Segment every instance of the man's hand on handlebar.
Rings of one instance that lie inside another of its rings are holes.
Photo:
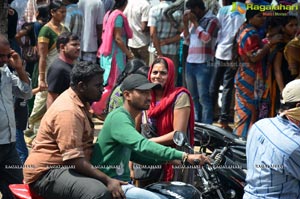
[[[189,154],[186,161],[191,164],[194,165],[204,165],[206,163],[210,163],[210,161],[209,157],[206,156],[202,154]]]

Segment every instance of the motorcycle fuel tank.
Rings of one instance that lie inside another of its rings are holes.
[[[154,192],[159,193],[171,199],[197,199],[201,198],[201,194],[194,186],[181,182],[174,181],[172,182],[163,182],[151,184],[146,187],[147,190]]]

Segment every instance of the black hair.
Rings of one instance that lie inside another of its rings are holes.
[[[76,4],[80,1],[78,0],[69,0],[69,2],[71,2],[72,4]]]
[[[113,8],[112,7],[111,12],[116,9],[118,9],[122,7],[127,4],[128,0],[115,0],[115,2]]]
[[[76,4],[80,1],[78,0],[63,0],[62,2],[66,5],[70,3],[71,4]]]
[[[293,20],[297,20],[297,18],[298,17],[289,15],[287,16],[282,16],[268,17],[266,21],[267,25],[267,27],[275,27],[282,26],[282,27],[286,26],[289,22]]]
[[[30,38],[31,45],[35,45],[36,39],[35,40],[34,26],[34,22],[25,22],[21,27],[21,29],[25,31],[27,36]]]
[[[268,28],[272,28],[277,27],[281,25],[281,21],[279,20],[282,20],[278,17],[267,17],[266,22],[266,27]]]
[[[148,77],[148,73],[150,68],[149,66],[143,66],[139,68],[133,73],[136,74],[140,74],[146,77]]]
[[[51,11],[56,11],[62,7],[65,7],[65,4],[62,2],[58,0],[55,0],[51,2],[49,7],[50,15],[51,17]]]
[[[167,61],[163,58],[159,58],[161,57],[157,58],[153,61],[153,62],[151,66],[153,67],[154,65],[160,63],[164,64],[167,69],[168,69],[168,65]]]
[[[223,6],[230,5],[232,4],[233,0],[222,0],[222,4]]]
[[[64,32],[60,34],[57,39],[56,43],[56,47],[59,52],[60,46],[62,44],[64,45],[71,41],[75,40],[79,40],[79,37],[77,35],[70,32]]]
[[[24,22],[26,23],[22,24],[21,28],[22,30],[31,31],[29,30],[33,29],[33,22]]]
[[[116,86],[120,85],[127,76],[134,73],[141,67],[146,66],[146,64],[143,60],[135,58],[130,60],[126,63],[126,64],[125,68],[118,78],[116,85]]]
[[[38,19],[36,20],[40,20],[44,22],[45,23],[49,21],[50,17],[49,9],[49,5],[47,4],[41,4],[37,6],[37,8],[38,14],[36,18]]]
[[[73,87],[77,86],[79,82],[83,82],[86,83],[90,81],[94,76],[105,73],[104,72],[104,69],[101,68],[99,64],[97,64],[87,61],[80,61],[76,63],[72,69],[70,76],[70,86]]]
[[[281,22],[279,17],[267,17],[266,20],[265,25],[266,29],[266,33],[268,33],[273,30],[277,30],[275,32],[278,34],[282,34],[282,27]],[[270,33],[268,37],[272,36],[270,35]]]
[[[103,111],[104,114],[107,114],[109,109],[109,103],[112,94],[115,89],[116,88],[122,83],[125,78],[131,74],[139,74],[143,75],[147,77],[147,76],[149,69],[149,68],[143,60],[136,58],[129,60],[126,64],[124,71],[122,72],[118,78],[116,85],[113,87],[112,91],[109,96],[106,104],[106,108]],[[144,68],[148,68],[147,70]]]
[[[188,0],[186,3],[186,7],[189,9],[196,7],[200,8],[202,10],[206,10],[204,2],[201,0]]]
[[[248,9],[246,12],[245,18],[246,16],[246,22],[248,23],[250,19],[254,17],[256,15],[262,13],[260,10],[256,10]]]
[[[297,21],[297,17],[295,16],[287,15],[289,16],[280,17],[281,24],[283,27],[287,25],[290,21],[295,20]]]
[[[266,26],[268,30],[272,28],[280,28],[280,29],[278,33],[282,34],[283,32],[281,28],[285,27],[290,21],[295,20],[297,21],[297,18],[294,16],[279,16],[275,17],[268,17],[266,21]]]

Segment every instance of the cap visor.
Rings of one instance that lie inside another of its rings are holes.
[[[159,88],[160,86],[160,84],[150,83],[146,83],[142,85],[135,88],[137,90],[149,90],[155,88]]]

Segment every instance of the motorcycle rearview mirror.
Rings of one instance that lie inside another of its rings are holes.
[[[188,143],[187,139],[186,134],[180,131],[175,131],[174,135],[173,136],[173,141],[177,146],[181,147],[186,146],[190,149],[193,150],[189,143]]]
[[[175,131],[174,135],[173,136],[173,140],[176,145],[180,147],[184,146],[186,144],[187,140],[187,139],[184,133],[180,131]]]

